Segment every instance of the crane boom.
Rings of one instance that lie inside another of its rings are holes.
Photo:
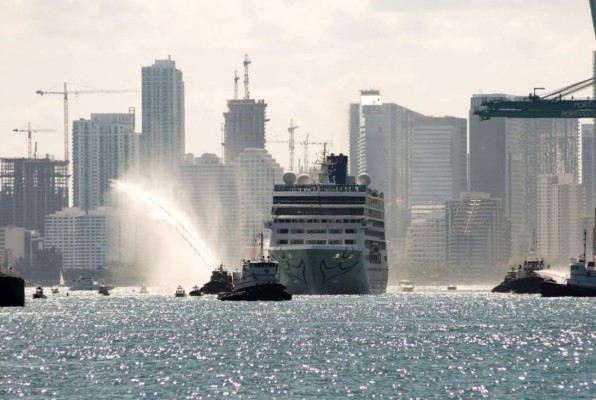
[[[68,94],[74,94],[75,96],[79,94],[102,93],[135,93],[139,90],[115,90],[97,89],[69,90],[67,84],[68,86],[68,82],[64,82],[62,91],[53,91],[49,90],[47,91],[37,90],[36,93],[40,95],[52,94],[63,95],[64,117],[64,135],[65,157],[65,161],[69,161],[69,154],[68,115]]]
[[[531,94],[527,97],[511,99],[512,98],[486,98],[482,100],[480,107],[474,109],[473,113],[479,116],[480,120],[485,120],[498,117],[515,118],[596,118],[596,100],[590,99],[564,99],[563,96],[568,95],[591,86],[594,84],[594,78],[590,78],[583,81],[570,85],[558,90],[549,93],[541,97],[535,94]]]

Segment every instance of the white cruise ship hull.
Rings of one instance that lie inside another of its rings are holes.
[[[386,291],[388,276],[388,270],[386,262],[378,263],[370,263],[361,249],[325,246],[324,248],[313,246],[286,246],[268,250],[270,254],[279,264],[279,280],[291,294],[314,294],[318,295],[357,294],[380,294]],[[384,253],[382,259],[386,259]]]

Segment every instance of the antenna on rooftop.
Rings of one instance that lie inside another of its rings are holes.
[[[249,89],[249,83],[248,66],[251,62],[249,59],[247,54],[245,54],[245,58],[243,63],[244,67],[244,83],[245,95],[244,99],[248,99],[250,98]]]
[[[235,100],[238,99],[238,83],[239,79],[238,74],[236,69],[234,72],[234,98]]]

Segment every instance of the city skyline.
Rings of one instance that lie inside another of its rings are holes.
[[[221,124],[227,101],[233,97],[233,77],[246,53],[251,57],[250,76],[251,97],[268,102],[267,141],[286,140],[291,118],[301,127],[296,132],[297,144],[308,132],[311,140],[332,142],[332,151],[348,153],[348,122],[345,117],[350,103],[357,102],[360,89],[374,88],[382,91],[385,101],[398,103],[425,115],[467,117],[470,96],[475,93],[508,93],[525,97],[537,85],[552,90],[589,77],[594,37],[588,1],[573,0],[564,5],[556,1],[507,1],[498,3],[464,1],[400,4],[384,1],[327,2],[317,6],[312,2],[238,2],[237,6],[180,2],[166,8],[155,2],[79,3],[33,4],[1,2],[3,33],[0,38],[6,56],[0,128],[4,133],[3,157],[24,157],[27,153],[26,134],[11,132],[31,122],[34,126],[57,131],[33,134],[40,155],[53,154],[56,160],[63,157],[62,133],[63,113],[61,96],[38,96],[35,91],[59,87],[65,81],[105,89],[134,89],[140,92],[87,94],[70,97],[69,124],[92,113],[124,113],[131,107],[137,107],[137,127],[141,127],[141,67],[170,55],[184,75],[186,86],[186,153],[221,153]],[[267,143],[267,147],[279,163],[286,166],[288,155],[287,143]],[[302,149],[297,145],[296,158],[301,157]],[[313,147],[310,155],[321,150]]]

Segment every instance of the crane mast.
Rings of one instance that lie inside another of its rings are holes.
[[[295,145],[295,130],[299,127],[295,125],[293,120],[291,120],[290,127],[288,127],[289,137],[289,153],[290,171],[295,171],[294,159]]]

